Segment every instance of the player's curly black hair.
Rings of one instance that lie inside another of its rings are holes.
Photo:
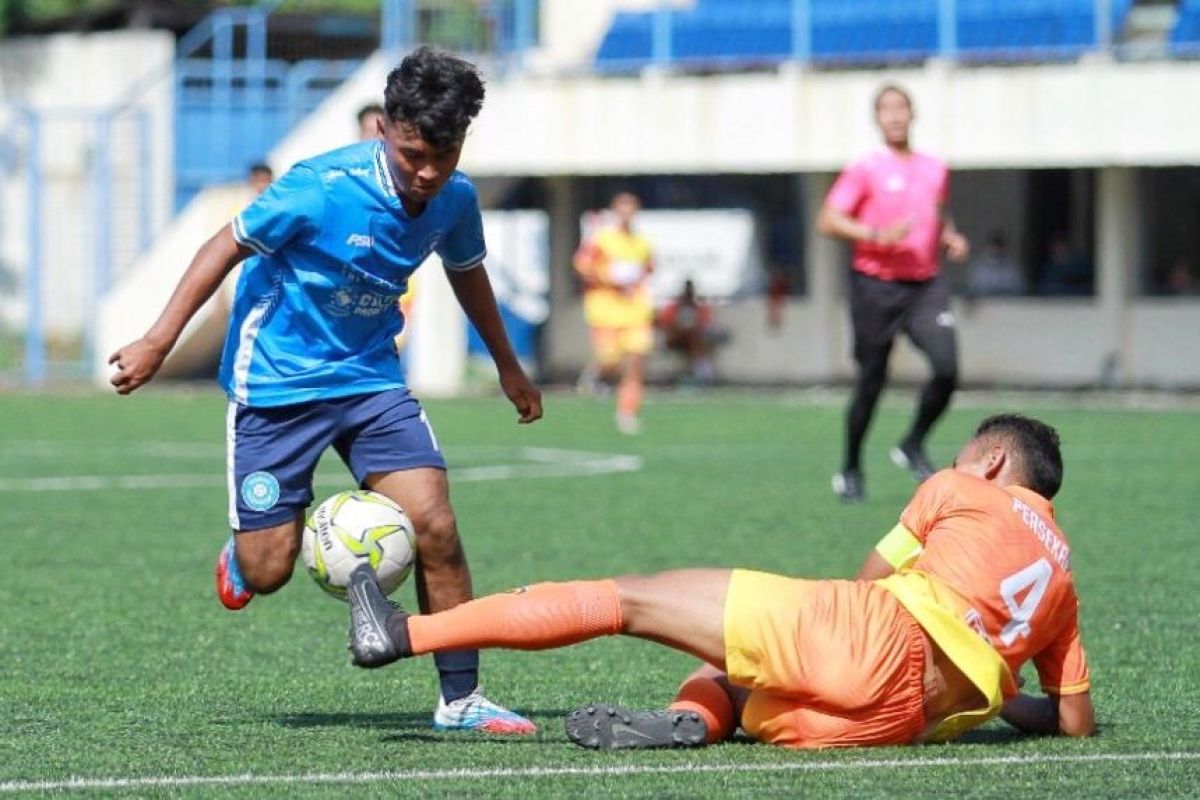
[[[1045,498],[1053,498],[1060,489],[1063,477],[1063,465],[1060,436],[1054,428],[1035,419],[1018,414],[1002,414],[985,418],[974,433],[976,438],[1000,438],[1012,450],[1017,459],[1017,465],[1024,479],[1022,483]]]
[[[471,122],[481,110],[485,92],[484,83],[477,68],[469,62],[430,47],[420,47],[405,57],[399,65],[389,73],[384,94],[386,114],[391,121],[414,125],[427,143],[439,149],[461,143]]]

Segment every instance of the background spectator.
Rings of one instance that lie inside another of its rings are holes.
[[[1063,296],[1091,294],[1093,290],[1094,276],[1093,266],[1084,255],[1073,249],[1066,232],[1058,232],[1052,239],[1046,261],[1042,266],[1038,285],[1038,294]]]
[[[715,377],[713,354],[716,347],[725,340],[726,334],[714,326],[714,311],[711,304],[696,297],[694,282],[690,279],[685,282],[680,295],[659,311],[657,321],[664,334],[666,347],[684,358],[686,371],[685,379],[701,384],[711,384]]]
[[[1009,252],[1007,244],[1007,238],[1003,231],[995,230],[989,234],[982,254],[969,265],[967,281],[967,292],[969,296],[1011,296],[1024,294],[1026,290],[1025,280],[1019,265]]]
[[[364,141],[379,138],[380,134],[380,124],[385,116],[385,109],[379,103],[371,103],[362,107],[356,115],[359,131],[359,140]]]

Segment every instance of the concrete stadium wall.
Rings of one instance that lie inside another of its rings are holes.
[[[465,151],[464,165],[476,175],[551,175],[662,172],[810,172],[834,170],[878,143],[870,115],[872,95],[884,81],[898,81],[912,90],[917,107],[916,144],[939,153],[958,169],[1200,164],[1200,105],[1186,100],[1200,95],[1200,61],[1118,63],[1095,57],[1076,64],[964,68],[936,61],[911,69],[832,72],[785,67],[773,72],[697,76],[647,72],[638,77],[508,76],[492,79],[486,106]]]
[[[83,329],[93,309],[95,292],[92,276],[98,238],[91,172],[100,153],[96,116],[128,99],[135,100],[130,110],[113,118],[108,153],[112,183],[107,210],[111,217],[112,279],[133,260],[141,246],[144,221],[155,231],[171,217],[173,188],[173,104],[170,76],[175,43],[170,33],[161,31],[123,31],[119,32],[6,39],[0,49],[0,112],[0,139],[7,133],[13,152],[0,161],[0,185],[4,218],[0,223],[0,258],[23,284],[27,278],[29,259],[29,141],[20,108],[32,110],[40,121],[40,182],[43,313],[49,335],[73,336]],[[28,311],[23,297],[17,296],[0,305],[0,322],[22,324]],[[134,110],[146,114],[151,140],[148,151],[142,151]],[[137,206],[138,192],[144,184],[150,191],[149,215],[144,220]],[[128,95],[135,86],[143,87],[134,98]]]

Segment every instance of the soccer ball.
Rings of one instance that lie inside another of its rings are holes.
[[[375,570],[380,587],[389,594],[397,589],[410,573],[415,557],[415,534],[411,521],[399,506],[383,495],[365,490],[339,492],[325,500],[308,516],[302,540],[302,555],[308,571],[319,587],[332,596],[345,600],[350,574],[360,563],[368,563]]]

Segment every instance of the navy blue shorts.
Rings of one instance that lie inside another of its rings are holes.
[[[321,455],[332,445],[360,486],[369,474],[428,467],[445,469],[445,462],[424,410],[406,388],[277,407],[250,407],[230,402],[227,417],[227,475],[229,495],[229,523],[235,531],[258,530],[291,521],[313,501],[312,479]]]

